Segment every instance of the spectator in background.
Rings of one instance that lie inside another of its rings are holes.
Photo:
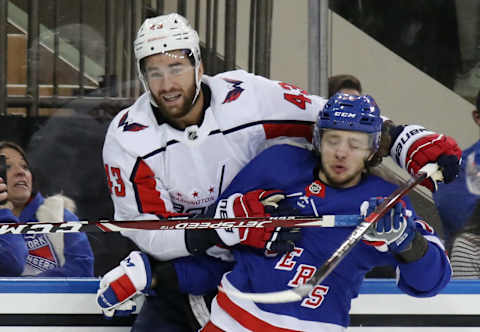
[[[480,198],[467,190],[466,184],[465,161],[467,156],[476,149],[480,148],[480,139],[470,147],[463,151],[462,156],[463,161],[461,164],[459,176],[451,183],[447,186],[440,183],[438,189],[433,196],[441,218],[444,230],[446,245],[447,249],[451,247],[453,235],[462,229],[469,219],[471,218],[476,206],[480,205]],[[473,120],[480,128],[480,91],[477,96],[476,104],[476,108],[472,113]]]
[[[328,82],[328,98],[332,97],[335,93],[340,92],[349,94],[358,95],[362,94],[362,88],[361,83],[358,78],[352,75],[348,74],[340,74],[329,77]]]
[[[480,38],[479,40],[480,32],[480,2],[477,0],[456,0],[455,3],[458,26],[458,34],[460,54],[460,64],[454,87],[455,92],[470,100],[474,100],[476,94],[480,87]]]
[[[453,243],[451,258],[454,278],[465,279],[480,279],[480,204],[477,203],[473,213],[467,225],[456,237]],[[465,168],[467,188],[470,193],[480,199],[480,146],[477,146],[474,151],[466,155]]]
[[[93,267],[94,257],[85,233],[58,233],[56,234],[16,234],[9,236],[4,235],[0,236],[0,247],[10,253],[11,260],[16,263],[12,265],[2,264],[0,274],[8,276],[68,277],[88,277],[93,276]],[[44,199],[42,195],[35,190],[34,179],[29,163],[22,148],[13,142],[3,141],[0,145],[0,153],[6,157],[7,170],[6,174],[7,180],[7,203],[0,205],[0,222],[48,222],[77,221],[78,219],[73,213],[75,206],[73,201],[61,195],[57,195]],[[13,242],[13,248],[9,244]]]

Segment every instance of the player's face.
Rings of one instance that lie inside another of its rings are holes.
[[[30,198],[32,191],[32,174],[27,163],[19,152],[11,148],[7,148],[1,149],[0,154],[7,156],[6,157],[7,173],[7,184],[8,200],[16,207],[24,207]]]
[[[371,153],[368,134],[359,132],[338,130],[325,130],[322,137],[321,144],[321,153],[322,169],[319,174],[320,179],[327,184],[335,187],[346,188],[356,185],[360,181],[362,173],[365,169],[365,161]]]
[[[192,108],[192,103],[195,96],[196,87],[195,82],[195,69],[188,58],[183,52],[178,50],[160,54],[153,55],[145,59],[144,74],[147,81],[153,97],[157,104],[162,115],[168,119],[174,121],[178,120],[186,116]],[[202,76],[202,68],[200,68],[199,76]]]

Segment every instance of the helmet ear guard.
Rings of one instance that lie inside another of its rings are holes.
[[[145,91],[149,93],[151,102],[156,105],[155,101],[151,94],[148,84],[143,74],[142,67],[142,63],[144,59],[152,55],[159,54],[165,54],[170,51],[179,50],[186,50],[188,54],[186,54],[193,63],[195,71],[195,78],[196,91],[192,103],[195,103],[197,97],[200,91],[200,75],[199,70],[201,62],[201,57],[198,34],[184,17],[173,12],[172,14],[164,15],[152,18],[146,19],[138,31],[137,36],[134,42],[134,50],[136,61],[137,73]]]

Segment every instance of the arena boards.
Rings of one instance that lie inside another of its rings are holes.
[[[352,302],[350,331],[356,332],[369,331],[375,332],[385,331],[387,326],[389,332],[403,332],[410,331],[429,332],[438,331],[440,326],[442,332],[452,331],[471,332],[480,330],[480,281],[451,281],[441,294],[432,298],[413,298],[403,294],[396,288],[394,280],[367,279],[362,286],[360,296]],[[95,296],[98,285],[98,279],[66,279],[4,278],[0,281],[0,331],[18,332],[23,331],[49,332],[66,331],[91,332],[128,331],[134,317],[109,320],[104,319],[95,303]]]

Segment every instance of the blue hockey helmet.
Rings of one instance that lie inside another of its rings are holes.
[[[359,96],[342,93],[337,93],[330,98],[324,106],[323,110],[319,112],[317,120],[314,127],[313,136],[313,143],[316,150],[320,152],[320,146],[323,130],[328,129],[364,132],[369,135],[369,142],[372,152],[376,152],[379,146],[383,121],[380,115],[380,110],[372,96],[366,95]]]

